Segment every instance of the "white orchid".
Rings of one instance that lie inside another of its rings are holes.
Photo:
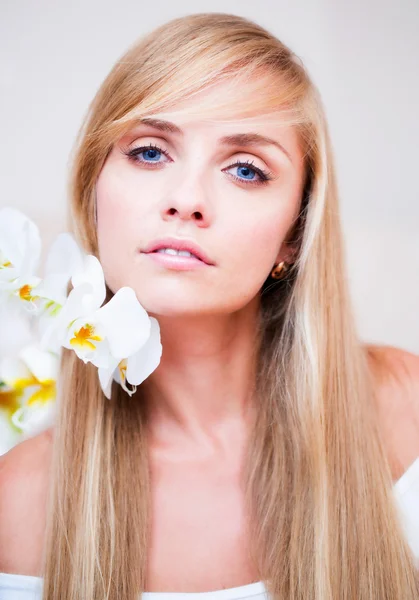
[[[37,293],[33,291],[41,280],[36,275],[41,249],[41,241],[38,228],[32,221],[19,211],[10,207],[0,209],[0,298],[3,302],[14,303],[19,302],[29,310],[36,310],[34,302]]]
[[[36,274],[41,250],[41,242],[37,226],[21,212],[10,207],[0,210],[0,300],[8,303],[23,306],[35,314],[41,313],[44,319],[49,316],[54,316],[61,308],[67,298],[67,286],[74,271],[80,268],[82,262],[83,254],[77,245],[71,234],[65,233],[60,234],[52,245],[47,256],[43,280]]]
[[[59,356],[51,353],[42,351],[36,343],[23,347],[17,357],[5,357],[0,362],[0,385],[1,428],[4,434],[8,433],[9,441],[3,445],[14,444],[43,430],[53,423],[55,415],[56,397],[56,383],[59,360]],[[0,454],[9,448],[5,448],[0,446]]]
[[[21,351],[35,342],[34,331],[34,321],[33,316],[16,306],[2,304],[0,308],[0,455],[6,452],[20,441],[24,436],[22,428],[13,423],[13,415],[20,409],[25,398],[25,384],[33,385],[33,376],[24,364],[20,355]]]
[[[87,255],[83,259],[79,268],[75,270],[71,278],[73,288],[59,311],[55,314],[54,318],[48,321],[45,328],[42,332],[41,344],[43,348],[55,351],[62,346],[74,348],[79,357],[87,362],[90,357],[89,351],[94,351],[93,341],[98,341],[88,336],[96,337],[93,325],[79,332],[75,332],[74,324],[79,325],[79,320],[96,312],[101,306],[106,296],[106,288],[102,268],[97,258],[91,255]],[[67,337],[74,332],[75,339],[73,345],[68,345]],[[77,340],[82,342],[83,336],[87,339],[85,344],[77,344]]]
[[[41,333],[47,329],[50,323],[50,319],[56,317],[61,310],[67,300],[67,291],[68,285],[73,274],[82,268],[84,255],[78,246],[71,234],[61,232],[53,243],[47,255],[44,273],[44,277],[38,285],[36,289],[37,297],[35,302],[38,310],[39,328]]]
[[[83,260],[81,268],[74,273],[72,280],[73,287],[63,307],[44,333],[41,343],[43,348],[53,350],[61,346],[74,350],[79,358],[86,363],[90,362],[99,368],[99,379],[106,397],[110,398],[111,383],[113,378],[120,383],[128,393],[132,393],[127,387],[126,382],[136,386],[147,377],[159,364],[161,354],[160,333],[157,321],[149,317],[147,313],[138,301],[134,291],[128,287],[121,287],[110,300],[102,306],[106,296],[106,289],[103,271],[98,259],[92,255],[86,255]]]
[[[125,391],[131,396],[136,390],[136,386],[140,385],[159,365],[162,353],[162,347],[160,339],[160,330],[158,321],[153,317],[149,317],[150,321],[150,333],[144,345],[136,352],[120,361],[110,362],[108,368],[99,368],[99,377],[101,385],[105,395],[109,399],[111,396],[111,389],[113,380],[120,384]],[[130,390],[127,386],[127,383],[134,387]]]
[[[7,357],[17,356],[22,348],[34,342],[36,338],[35,330],[37,321],[32,314],[21,310],[19,306],[15,305],[10,305],[0,304],[0,359]]]

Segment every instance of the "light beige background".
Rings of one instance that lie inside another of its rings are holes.
[[[101,82],[120,55],[142,34],[173,17],[199,12],[231,12],[248,17],[269,28],[301,57],[319,88],[326,106],[337,163],[350,283],[361,335],[366,340],[403,347],[419,353],[419,110],[419,0],[360,0],[349,2],[341,0],[305,0],[211,1],[193,0],[149,2],[145,0],[86,0],[80,1],[0,0],[0,105],[1,123],[0,166],[0,206],[10,205],[21,209],[39,224],[46,248],[57,233],[65,229],[67,163],[70,151],[83,115]]]

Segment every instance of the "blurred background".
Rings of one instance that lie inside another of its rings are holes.
[[[419,354],[419,189],[416,178],[419,168],[419,2],[415,0],[370,0],[346,2],[339,0],[294,0],[223,1],[183,0],[151,3],[129,0],[53,0],[0,0],[0,107],[1,129],[0,160],[0,206],[13,206],[24,212],[40,226],[45,251],[57,233],[66,230],[66,191],[69,155],[84,114],[98,87],[116,61],[137,38],[171,18],[198,12],[229,12],[245,16],[266,27],[294,50],[302,60],[320,90],[327,112],[336,159],[350,284],[361,335],[366,341],[399,346]]]

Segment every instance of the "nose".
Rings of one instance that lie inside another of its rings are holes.
[[[197,181],[197,177],[190,178],[184,177],[181,182],[172,183],[170,190],[164,199],[161,208],[161,213],[163,220],[167,221],[179,219],[183,221],[193,221],[200,227],[208,227],[212,219],[212,207],[207,197],[208,191],[203,180]]]

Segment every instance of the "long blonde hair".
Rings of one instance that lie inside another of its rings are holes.
[[[366,356],[356,330],[348,289],[333,158],[326,119],[319,95],[298,57],[273,35],[255,23],[235,15],[208,12],[171,20],[140,40],[119,59],[93,99],[77,139],[70,178],[71,226],[86,251],[98,255],[94,210],[96,180],[114,142],[137,119],[164,110],[221,81],[256,85],[257,94],[249,93],[239,105],[215,107],[215,114],[248,116],[270,114],[296,126],[305,153],[306,178],[299,216],[289,236],[298,249],[296,261],[283,280],[267,279],[262,289],[257,372],[254,397],[259,409],[248,450],[243,482],[255,565],[272,598],[291,600],[413,600],[419,597],[419,583],[412,553],[403,535],[393,497],[391,473],[380,434],[375,425],[372,399],[374,392]],[[72,351],[63,351],[58,394],[58,413],[53,435],[53,461],[43,571],[45,600],[135,600],[145,590],[150,507],[147,418],[141,385],[132,399],[115,384],[110,402],[101,392],[96,368],[79,360]],[[270,84],[257,88],[264,76]]]

